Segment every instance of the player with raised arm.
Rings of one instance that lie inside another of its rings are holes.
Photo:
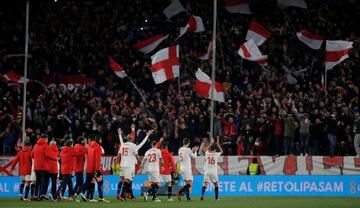
[[[204,175],[204,180],[202,189],[201,194],[201,200],[204,200],[204,195],[208,185],[210,181],[214,184],[215,188],[215,200],[218,200],[218,191],[219,193],[218,184],[218,173],[217,169],[218,159],[221,155],[223,151],[219,143],[219,141],[215,142],[217,143],[212,143],[209,148],[209,150],[205,152],[205,158]]]
[[[191,162],[191,158],[196,158],[197,154],[198,146],[196,146],[191,149],[189,148],[190,142],[191,141],[187,138],[186,137],[183,141],[183,147],[180,148],[178,152],[180,163],[180,174],[182,175],[183,179],[186,183],[182,189],[176,194],[179,200],[181,200],[181,196],[184,192],[185,193],[188,201],[190,201],[190,189],[192,185],[193,179],[192,167]]]
[[[118,130],[119,138],[121,146],[119,153],[121,156],[121,161],[120,165],[121,171],[121,177],[123,177],[123,185],[120,197],[118,199],[122,201],[126,200],[125,199],[125,193],[131,194],[130,195],[131,200],[132,199],[136,199],[135,198],[132,191],[132,181],[135,174],[135,165],[139,162],[141,161],[138,155],[138,151],[145,143],[151,134],[152,134],[153,130],[149,130],[146,135],[146,136],[139,145],[133,144],[133,139],[130,133],[127,138],[127,142],[124,142],[122,136],[122,131],[120,127]]]
[[[161,151],[160,150],[156,148],[156,141],[152,141],[151,146],[153,147],[147,151],[144,156],[141,165],[140,170],[144,168],[145,163],[147,164],[146,169],[144,172],[147,172],[149,176],[151,184],[151,188],[146,192],[143,193],[144,198],[145,202],[148,201],[148,195],[152,195],[153,196],[152,201],[158,203],[156,202],[161,202],[161,200],[157,198],[156,194],[160,186],[160,164],[162,168],[163,167],[163,163]]]

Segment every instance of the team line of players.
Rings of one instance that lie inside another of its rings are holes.
[[[144,200],[148,201],[151,195],[154,202],[161,202],[157,197],[157,192],[160,186],[160,182],[163,181],[166,183],[168,190],[168,201],[173,201],[172,197],[172,183],[171,172],[173,172],[176,177],[176,167],[173,157],[167,148],[167,144],[160,139],[159,143],[154,140],[151,144],[151,149],[147,150],[141,162],[139,173],[143,170],[143,172],[148,174],[151,185],[150,189],[146,192],[143,192]],[[121,170],[121,179],[119,185],[118,185],[117,198],[121,200],[125,199],[126,193],[130,193],[130,198],[134,198],[131,187],[132,181],[135,175],[135,166],[140,160],[137,152],[145,143],[148,137],[145,137],[143,141],[138,145],[134,144],[130,135],[127,137],[129,141],[125,141],[122,137],[122,131],[120,128],[118,132],[121,145],[118,156],[121,157],[121,162],[120,166]],[[191,200],[190,195],[190,190],[193,180],[191,158],[196,158],[198,147],[196,146],[190,149],[190,140],[186,138],[183,141],[183,146],[178,151],[180,167],[180,173],[186,183],[176,194],[179,200],[181,200],[181,196],[185,194],[188,201]],[[223,151],[218,141],[215,143],[211,144],[208,150],[205,154],[204,179],[201,200],[204,200],[204,195],[209,182],[213,182],[215,187],[215,199],[218,200],[218,174],[217,169],[218,159]],[[121,187],[122,188],[121,195],[120,193]]]
[[[97,138],[89,138],[89,144],[82,138],[78,139],[75,147],[71,140],[67,141],[59,154],[55,141],[51,141],[49,145],[47,137],[43,136],[38,139],[37,143],[31,151],[30,144],[26,144],[18,154],[12,163],[12,170],[19,162],[19,175],[21,176],[20,195],[20,200],[29,200],[28,195],[31,191],[31,199],[50,199],[56,202],[60,201],[67,186],[70,195],[76,202],[85,201],[94,202],[98,201],[105,202],[110,202],[104,198],[102,187],[103,183],[102,176],[100,169],[103,150],[101,146],[101,139]],[[175,177],[177,176],[176,167],[172,154],[168,151],[166,143],[161,138],[159,142],[153,141],[149,150],[145,154],[141,161],[137,151],[144,145],[153,131],[149,130],[140,144],[136,145],[133,138],[130,133],[124,140],[122,130],[118,129],[119,138],[121,146],[118,153],[117,159],[121,161],[120,166],[121,171],[120,178],[117,189],[117,199],[121,201],[128,199],[135,199],[132,189],[132,184],[135,174],[135,166],[139,163],[141,163],[138,174],[144,173],[148,173],[151,184],[149,191],[143,193],[144,201],[149,201],[149,196],[152,196],[152,201],[157,202],[161,202],[157,197],[157,192],[160,186],[161,180],[166,183],[168,190],[168,201],[173,201],[172,197],[172,181],[171,172]],[[183,146],[178,150],[180,169],[179,173],[183,178],[185,184],[176,194],[180,201],[182,195],[186,195],[187,200],[190,200],[190,191],[193,180],[191,158],[196,158],[198,147],[189,148],[190,140],[186,138],[183,141]],[[209,182],[213,182],[215,187],[215,199],[218,200],[218,184],[217,161],[222,152],[221,145],[217,142],[211,144],[205,155],[204,179],[201,200],[204,200],[204,195]],[[58,157],[60,158],[60,169],[61,181],[59,187],[57,187]],[[99,200],[94,200],[95,182],[98,186]],[[76,184],[73,189],[71,177],[75,173],[76,180]],[[46,194],[50,179],[51,179],[51,191],[47,198]],[[84,183],[83,179],[84,167],[86,170],[86,179]],[[25,197],[22,196],[25,189]]]

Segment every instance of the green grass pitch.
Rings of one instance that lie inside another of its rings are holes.
[[[193,201],[189,202],[185,201],[180,201],[168,202],[164,196],[159,198],[163,201],[160,203],[146,202],[146,204],[140,196],[136,201],[119,202],[113,197],[105,198],[112,201],[109,203],[89,203],[81,202],[79,203],[67,201],[63,201],[55,203],[47,201],[33,202],[27,202],[21,201],[17,198],[4,198],[0,198],[0,207],[3,208],[38,208],[42,207],[57,208],[61,207],[72,208],[100,207],[109,208],[188,208],[308,208],[356,208],[360,208],[360,198],[340,197],[221,197],[220,201],[215,201],[210,197],[206,198],[205,201],[200,201],[198,197],[193,197]]]

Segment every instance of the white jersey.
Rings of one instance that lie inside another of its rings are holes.
[[[134,167],[137,163],[136,154],[137,156],[138,152],[137,145],[131,142],[127,142],[123,144],[119,150],[119,152],[121,156],[121,160],[120,167]]]
[[[212,152],[206,151],[205,154],[205,163],[204,168],[205,172],[212,172],[217,173],[217,169],[218,159],[220,157],[221,153],[217,152]]]
[[[136,155],[138,154],[138,150],[144,145],[148,138],[148,136],[145,137],[142,142],[138,145],[135,144],[131,142],[128,142],[124,143],[121,135],[119,135],[119,136],[121,147],[119,150],[120,156],[121,154],[121,160],[120,167],[130,167],[135,168],[135,166],[137,163]]]
[[[191,159],[192,158],[196,158],[197,154],[192,152],[190,148],[186,147],[181,147],[178,152],[180,163],[180,170],[181,172],[188,171],[192,170]]]
[[[161,151],[159,149],[155,148],[151,148],[145,153],[145,157],[144,155],[147,165],[147,172],[160,172],[160,159],[162,158]]]

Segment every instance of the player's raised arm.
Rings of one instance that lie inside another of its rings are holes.
[[[219,150],[220,155],[223,154],[223,150],[220,144],[219,138],[217,138],[216,143],[217,146]]]
[[[192,158],[196,158],[197,156],[197,152],[199,148],[200,147],[196,146],[192,148],[192,151],[190,155]]]
[[[119,140],[121,145],[125,144],[124,143],[122,136],[122,132],[123,133],[121,128],[118,128]]]
[[[153,132],[153,130],[149,130],[146,135],[146,136],[138,146],[137,144],[137,150],[139,150],[146,142],[149,137]]]

